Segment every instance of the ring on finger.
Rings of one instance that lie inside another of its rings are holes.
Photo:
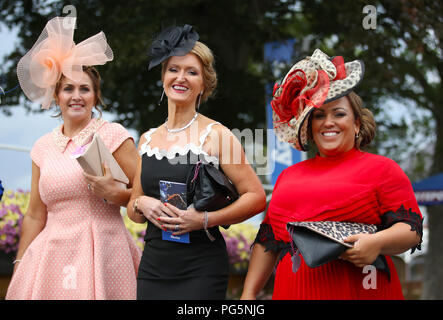
[[[87,186],[88,190],[91,190],[91,184],[88,184]]]
[[[177,223],[175,226],[175,232],[178,232],[179,230],[179,226]]]

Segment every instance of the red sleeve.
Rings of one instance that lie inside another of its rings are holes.
[[[407,209],[411,208],[415,212],[421,215],[410,180],[397,163],[392,160],[388,159],[382,171],[378,187],[378,196],[382,215],[384,212],[396,210],[402,205]]]
[[[379,201],[382,224],[381,228],[386,229],[398,222],[403,222],[408,224],[411,226],[411,230],[415,231],[422,237],[423,233],[422,224],[423,220],[410,180],[399,166],[399,165],[392,160],[388,159],[383,168],[379,183],[377,189],[377,194]],[[416,248],[421,249],[421,244],[418,244]],[[415,247],[411,250],[414,251]]]

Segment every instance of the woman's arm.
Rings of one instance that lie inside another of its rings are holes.
[[[383,230],[371,235],[356,235],[347,239],[348,242],[355,242],[354,247],[345,251],[341,257],[353,263],[358,266],[362,266],[373,263],[379,254],[387,255],[398,254],[406,251],[410,249],[420,248],[421,237],[423,233],[422,228],[422,216],[419,209],[410,180],[399,166],[393,161],[389,159],[384,161],[384,165],[380,166],[379,177],[376,189],[382,215],[380,228]],[[377,181],[376,177],[373,178]]]
[[[420,242],[420,235],[415,231],[411,231],[410,225],[402,222],[399,222],[386,229],[373,234],[362,234],[351,236],[345,239],[345,242],[354,243],[354,247],[345,251],[340,257],[360,267],[371,264],[375,261],[379,254],[386,255],[393,255],[402,253],[415,246]]]
[[[38,234],[42,231],[46,224],[47,214],[47,210],[46,205],[42,202],[39,191],[40,168],[32,161],[32,167],[31,190],[29,206],[23,220],[21,230],[19,246],[16,258],[19,261],[28,247]],[[14,272],[18,265],[17,263],[14,267]]]
[[[114,157],[122,169],[129,180],[128,188],[124,189],[120,188],[114,179],[109,169],[105,164],[105,170],[106,174],[103,176],[93,176],[86,173],[83,173],[87,181],[91,188],[91,191],[98,197],[105,199],[110,203],[122,206],[126,206],[131,194],[131,188],[133,184],[133,179],[135,174],[137,162],[136,163],[138,157],[134,142],[131,138],[125,140],[113,154]]]
[[[255,243],[251,254],[247,276],[246,277],[242,294],[240,298],[242,300],[255,300],[257,295],[263,288],[266,284],[269,278],[272,273],[278,258],[278,253],[271,250],[265,252],[265,247],[259,243]]]
[[[240,195],[239,199],[227,207],[214,212],[209,212],[208,225],[210,227],[217,225],[227,225],[241,222],[263,211],[266,206],[266,196],[260,180],[247,160],[242,145],[231,131],[224,127],[220,127],[213,131],[218,135],[211,135],[211,141],[215,141],[218,137],[218,148],[213,151],[220,159],[220,165],[226,175],[232,182]]]
[[[131,191],[131,195],[127,208],[127,214],[129,218],[133,221],[137,223],[143,223],[147,220],[144,216],[141,211],[135,212],[134,211],[134,203],[136,199],[143,195],[140,178],[141,172],[141,158],[142,157],[138,156],[137,164],[133,182],[133,186]],[[139,143],[139,147],[140,149],[141,142]],[[138,206],[138,210],[140,210],[139,204]]]
[[[398,222],[389,228],[376,233],[375,237],[376,235],[381,243],[381,247],[380,254],[387,255],[393,255],[400,254],[416,246],[420,242],[421,238],[419,234],[415,231],[412,231],[410,225],[402,222]]]
[[[158,217],[167,215],[176,216],[162,204],[160,200],[151,197],[145,196],[142,187],[141,182],[141,178],[142,162],[141,157],[137,154],[137,164],[134,176],[134,182],[129,203],[128,202],[127,211],[128,217],[132,220],[137,223],[143,223],[148,220],[159,228],[163,228],[157,219]],[[140,139],[138,148],[139,152],[141,147],[146,141],[146,139],[143,134]],[[137,212],[134,212],[134,204],[137,199]]]

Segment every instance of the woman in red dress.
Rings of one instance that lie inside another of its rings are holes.
[[[277,136],[302,151],[306,150],[308,141],[313,141],[318,151],[315,157],[291,166],[281,173],[276,183],[266,216],[260,227],[252,252],[249,268],[241,299],[254,299],[265,284],[277,263],[273,299],[403,299],[400,282],[390,255],[402,253],[410,249],[420,248],[422,233],[422,217],[409,180],[400,167],[393,161],[385,157],[361,151],[362,147],[370,143],[375,133],[375,123],[371,112],[364,107],[360,98],[352,91],[362,79],[364,71],[363,63],[356,60],[345,64],[342,57],[331,59],[317,48],[312,56],[306,58],[294,65],[280,85],[275,85],[272,105],[274,112],[274,128]],[[315,268],[308,267],[302,257],[299,269],[291,263],[296,249],[290,242],[291,238],[286,228],[288,221],[341,221],[365,223],[377,225],[378,232],[371,234],[357,234],[344,240],[355,245],[334,260]],[[386,264],[384,269],[364,268],[373,263],[381,254]]]

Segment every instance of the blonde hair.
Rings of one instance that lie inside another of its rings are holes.
[[[203,42],[196,41],[193,49],[189,52],[194,54],[198,57],[201,62],[203,67],[202,74],[204,88],[203,93],[201,97],[201,102],[205,102],[210,97],[214,95],[218,80],[217,79],[217,75],[214,66],[214,57],[212,52]],[[162,63],[161,79],[163,80],[166,69],[169,59],[168,59]]]

